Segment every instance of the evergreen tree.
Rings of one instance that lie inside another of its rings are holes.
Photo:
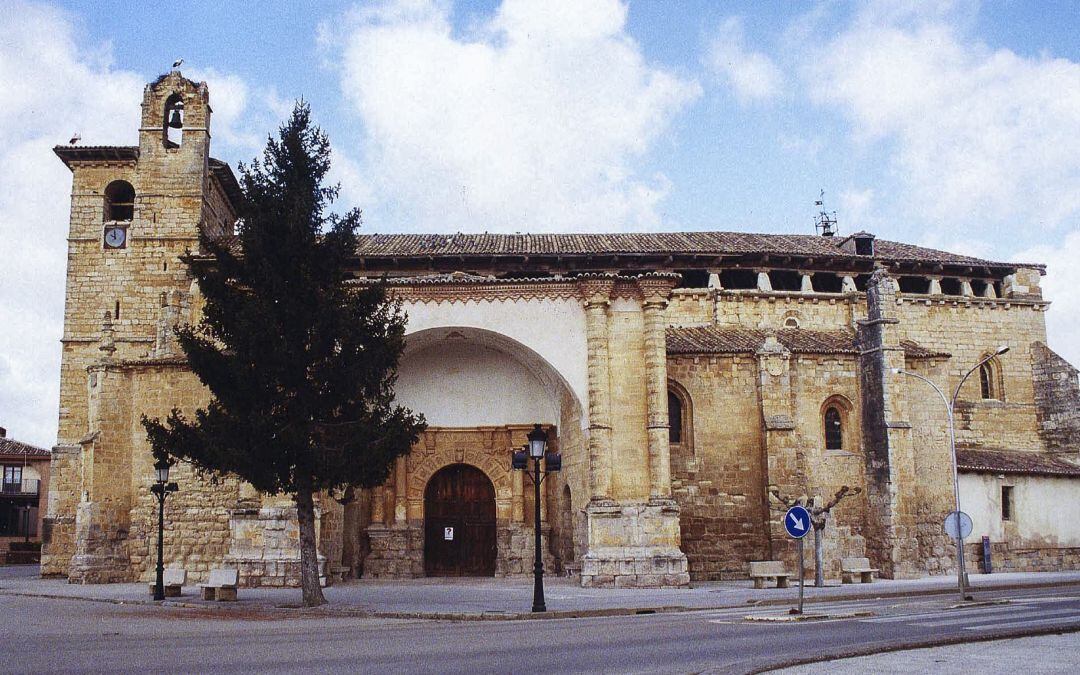
[[[396,458],[407,453],[425,427],[423,417],[393,403],[397,364],[404,344],[405,314],[381,284],[348,284],[348,267],[355,251],[360,214],[356,209],[342,217],[325,213],[339,189],[322,185],[331,162],[328,137],[310,123],[310,107],[301,100],[275,139],[270,137],[262,158],[240,168],[244,199],[236,237],[201,241],[208,257],[193,261],[192,270],[206,302],[199,325],[178,327],[177,336],[192,369],[213,395],[210,404],[189,419],[174,409],[165,421],[142,419],[155,455],[183,460],[212,475],[235,475],[265,494],[290,493],[298,510],[303,600],[308,607],[324,603],[318,575],[313,496],[323,490],[378,486],[385,481]]]

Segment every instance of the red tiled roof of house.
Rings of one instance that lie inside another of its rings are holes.
[[[1080,477],[1080,466],[1046,453],[1033,451],[1015,451],[966,448],[957,448],[957,468],[962,471],[984,473],[1043,475],[1070,477]]]
[[[0,438],[0,456],[22,456],[47,458],[51,456],[51,451],[17,441],[13,439],[4,436]]]

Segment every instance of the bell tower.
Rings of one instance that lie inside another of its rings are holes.
[[[240,191],[229,165],[209,157],[211,112],[207,84],[190,81],[175,69],[144,87],[137,146],[62,145],[53,150],[73,173],[61,373],[59,433],[53,456],[48,512],[43,529],[43,574],[66,575],[73,581],[91,582],[124,580],[129,572],[127,545],[134,474],[132,453],[138,430],[131,427],[136,400],[125,379],[148,358],[162,353],[159,327],[165,312],[184,306],[192,282],[183,256],[198,249],[201,230],[215,235],[232,231]],[[171,316],[173,321],[187,322],[192,316]]]
[[[143,216],[155,236],[190,238],[197,240],[203,201],[208,187],[211,110],[207,85],[186,79],[175,69],[144,88],[139,135],[138,183],[135,188],[142,197]]]

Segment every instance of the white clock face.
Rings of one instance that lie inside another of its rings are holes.
[[[107,247],[112,248],[120,248],[124,246],[126,238],[126,232],[124,228],[118,227],[111,227],[107,229],[106,228],[104,240]]]

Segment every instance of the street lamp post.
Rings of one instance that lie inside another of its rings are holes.
[[[547,435],[539,424],[534,424],[534,428],[527,436],[528,442],[525,448],[512,454],[512,469],[525,471],[533,481],[534,487],[534,585],[532,612],[546,612],[543,585],[543,572],[541,530],[541,506],[540,489],[544,476],[561,471],[561,453],[547,453]],[[534,461],[534,473],[529,475],[527,462],[530,456]],[[545,469],[541,470],[541,459],[545,459]]]
[[[941,388],[928,378],[913,372],[899,368],[892,369],[892,373],[907,375],[923,381],[930,385],[942,400],[946,408],[949,433],[950,450],[952,461],[952,473],[954,492],[954,501],[956,517],[956,530],[958,577],[958,586],[962,601],[968,599],[965,578],[966,578],[963,545],[963,535],[961,527],[961,512],[959,490],[954,418],[954,409],[960,390],[969,376],[990,360],[1009,351],[1009,347],[1004,345],[998,348],[995,353],[982,359],[964,374],[957,385],[951,398],[947,398]]]
[[[165,500],[168,494],[178,491],[178,483],[168,481],[170,466],[169,461],[163,457],[154,464],[156,481],[149,490],[156,496],[159,503],[158,516],[157,558],[156,575],[153,600],[165,600],[163,577],[163,528],[164,506]]]

